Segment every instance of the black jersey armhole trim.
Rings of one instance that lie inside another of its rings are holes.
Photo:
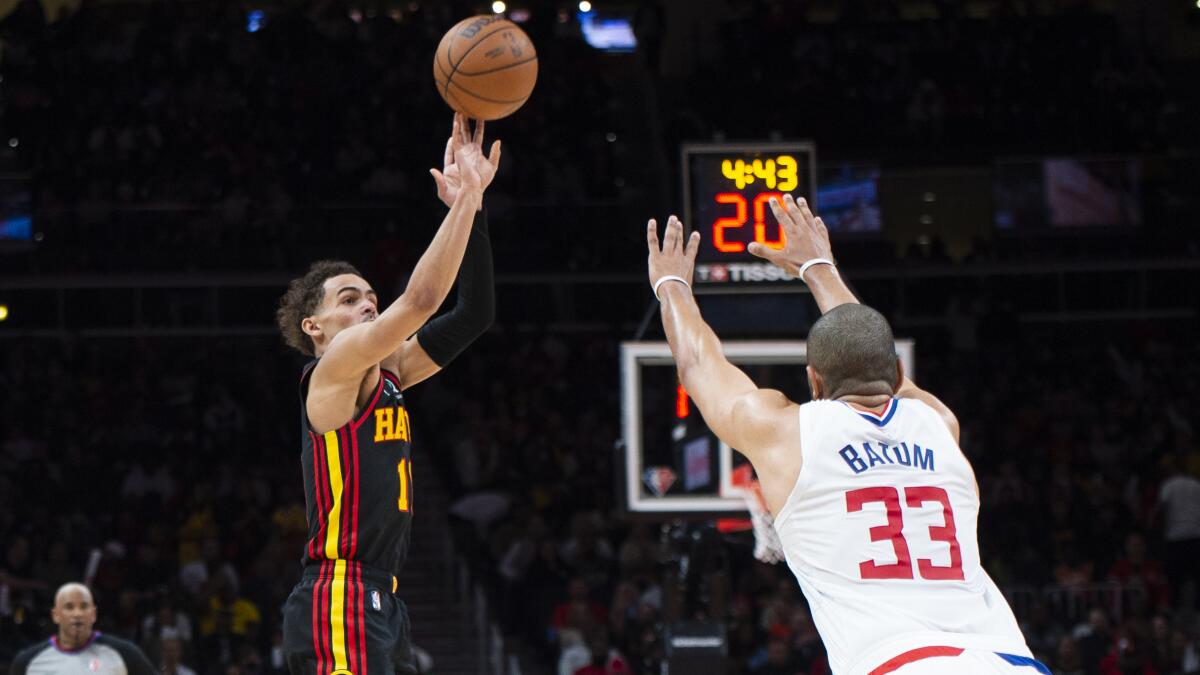
[[[355,431],[365,422],[369,414],[378,402],[383,392],[385,375],[389,375],[398,380],[397,376],[380,366],[380,377],[370,401],[361,411],[347,422],[333,431],[345,428]],[[324,436],[313,429],[307,414],[307,392],[310,377],[317,363],[315,359],[305,366],[300,379],[300,397],[303,422],[306,431],[317,436]]]
[[[357,418],[353,418],[349,424],[349,429],[354,432],[365,422],[371,412],[375,407],[381,397],[384,387],[385,374],[386,372],[380,365],[380,375],[375,392],[370,401],[363,409]]]

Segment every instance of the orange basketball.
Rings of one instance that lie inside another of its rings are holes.
[[[538,67],[536,51],[528,36],[515,24],[497,15],[480,15],[463,20],[448,31],[440,42],[435,55],[433,70],[439,94],[455,110],[471,118],[483,120],[496,120],[512,114],[528,99],[535,85]]]

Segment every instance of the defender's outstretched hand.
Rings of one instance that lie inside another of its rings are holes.
[[[656,219],[650,219],[647,226],[648,260],[649,281],[652,287],[663,277],[677,277],[683,279],[691,287],[695,261],[698,250],[701,235],[694,231],[684,244],[683,223],[675,216],[670,216],[661,245],[658,236]]]
[[[799,272],[804,263],[814,259],[822,259],[833,260],[828,231],[823,221],[812,213],[805,199],[801,198],[798,204],[790,195],[785,195],[782,203],[774,198],[770,199],[770,206],[784,233],[785,243],[783,249],[775,249],[756,242],[749,244],[749,252],[774,264],[792,276],[799,276]]]
[[[482,148],[485,124],[482,120],[477,122],[473,136],[470,127],[470,120],[456,112],[452,126],[452,133],[446,145],[443,170],[430,169],[436,183],[439,197],[448,207],[452,205],[459,192],[464,186],[464,179],[468,180],[467,187],[478,187],[485,190],[494,178],[500,159],[500,141],[493,141],[488,157],[484,157]],[[466,171],[474,172],[472,176],[463,176]]]

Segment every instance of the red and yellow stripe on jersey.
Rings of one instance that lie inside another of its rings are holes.
[[[321,563],[321,572],[313,592],[313,635],[319,673],[362,672],[365,665],[357,662],[365,652],[364,590],[361,563],[352,560],[357,546],[358,488],[358,447],[348,426],[320,435],[313,433],[315,484],[317,488],[318,512],[321,516],[319,535],[310,540],[310,558],[325,558]]]
[[[320,520],[319,529],[309,542],[309,558],[314,559],[337,560],[354,558],[357,547],[359,496],[359,478],[358,445],[354,438],[354,430],[349,425],[320,435],[309,431],[312,440],[314,480],[316,489],[317,509]]]

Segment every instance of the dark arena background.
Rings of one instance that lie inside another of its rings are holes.
[[[521,111],[486,128],[505,145],[499,174],[484,198],[496,257],[496,324],[438,377],[412,388],[414,530],[410,557],[399,583],[426,674],[828,673],[824,649],[788,567],[756,562],[743,510],[713,513],[728,466],[671,442],[700,423],[667,367],[646,367],[632,445],[625,421],[622,343],[664,340],[646,275],[645,219],[677,213],[706,237],[704,314],[728,340],[801,341],[818,313],[810,297],[754,271],[736,244],[778,229],[759,197],[767,188],[808,195],[829,224],[843,277],[911,343],[917,381],[956,410],[981,492],[980,543],[984,565],[1008,598],[1035,655],[1056,674],[1200,673],[1200,560],[1200,417],[1200,3],[1190,0],[710,0],[453,2],[449,1],[0,0],[0,664],[56,631],[49,614],[59,584],[82,580],[94,590],[101,630],[136,642],[163,673],[282,674],[281,605],[298,578],[307,525],[299,466],[296,382],[302,362],[278,337],[273,314],[289,280],[321,257],[353,261],[388,302],[398,295],[445,212],[427,169],[440,166],[452,115],[435,90],[430,63],[443,32],[471,14],[501,12],[528,32],[539,53],[538,87]],[[754,367],[755,381],[806,397],[801,361]]]

